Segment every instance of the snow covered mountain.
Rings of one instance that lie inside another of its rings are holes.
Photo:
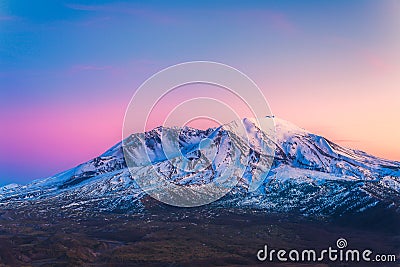
[[[240,136],[233,135],[229,127],[211,128],[207,130],[201,130],[185,127],[180,129],[179,144],[191,167],[188,171],[176,168],[162,152],[161,135],[167,128],[158,127],[149,132],[131,135],[128,139],[143,143],[151,161],[150,165],[142,164],[145,160],[142,151],[132,149],[132,156],[136,159],[137,171],[133,174],[145,178],[154,175],[154,171],[169,181],[182,186],[190,186],[198,184],[206,184],[215,179],[227,165],[224,160],[231,153],[230,146],[234,143],[242,152],[238,161],[245,165],[245,172],[239,177],[236,185],[228,194],[210,205],[276,212],[297,212],[303,214],[328,215],[361,212],[376,207],[395,210],[400,213],[400,162],[391,161],[375,157],[360,151],[342,147],[322,137],[309,132],[281,119],[275,119],[276,138],[270,138],[269,133],[259,129],[251,120],[244,119],[244,123],[250,135],[249,143]],[[69,170],[48,178],[34,181],[26,185],[13,184],[0,188],[0,208],[29,208],[41,212],[56,210],[66,212],[71,210],[84,212],[88,210],[140,213],[144,211],[151,205],[158,205],[157,201],[153,200],[142,190],[131,176],[124,158],[122,141],[98,157]],[[199,144],[206,138],[213,140],[217,155],[207,169],[197,170],[195,165],[202,161],[201,154],[208,152],[200,149]],[[258,145],[262,142],[274,143],[274,159],[270,158],[265,147]],[[262,177],[261,185],[255,190],[248,190],[255,175]],[[271,165],[270,171],[262,168],[267,165]]]

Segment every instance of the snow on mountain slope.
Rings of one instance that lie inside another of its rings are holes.
[[[234,189],[221,199],[213,204],[274,211],[298,211],[305,214],[333,214],[351,212],[361,212],[377,205],[394,208],[399,212],[400,202],[400,163],[374,157],[363,152],[342,147],[322,137],[309,132],[281,119],[275,119],[275,137],[268,131],[259,130],[252,120],[244,119],[248,139],[233,130],[232,125],[206,130],[201,130],[185,127],[180,129],[179,146],[190,166],[183,169],[178,168],[167,159],[161,144],[161,137],[166,128],[159,127],[145,133],[134,134],[129,137],[130,151],[137,164],[136,176],[147,177],[155,172],[174,183],[183,186],[205,184],[218,178],[225,169],[232,166],[245,169],[243,175],[234,173],[238,182]],[[144,211],[147,196],[132,178],[125,162],[121,141],[98,157],[60,174],[25,185],[11,185],[0,188],[0,206],[6,207],[35,205],[47,209],[57,205],[63,209],[85,210],[90,209],[132,212]],[[201,155],[211,151],[199,149],[199,143],[207,137],[213,144],[216,154],[208,169],[197,168],[202,159]],[[275,143],[274,159],[270,171],[262,167],[268,165],[271,153],[265,143]],[[234,163],[228,161],[227,157],[232,153],[232,144],[241,151]],[[262,177],[261,184],[254,192],[248,191],[255,177]]]

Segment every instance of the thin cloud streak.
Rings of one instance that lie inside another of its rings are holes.
[[[342,143],[351,143],[349,142],[353,143],[357,143],[362,141],[359,140],[347,139],[335,139],[337,140],[332,140],[333,142]]]
[[[19,19],[19,17],[13,16],[9,16],[5,15],[7,16],[0,16],[0,21],[15,21]]]
[[[86,71],[96,71],[111,70],[112,68],[111,66],[107,66],[91,65],[76,65],[71,68],[71,69],[73,72]]]
[[[140,17],[156,23],[165,24],[176,22],[176,18],[170,16],[166,16],[165,13],[157,12],[153,10],[142,8],[137,8],[130,5],[115,4],[113,5],[93,5],[71,4],[67,4],[66,7],[76,10],[94,12],[100,12],[120,14],[131,15]]]

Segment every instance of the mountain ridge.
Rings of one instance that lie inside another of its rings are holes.
[[[158,127],[145,133],[132,134],[144,143],[151,159],[151,166],[140,166],[136,175],[145,177],[154,173],[154,169],[172,182],[185,186],[208,183],[214,180],[221,171],[221,164],[229,148],[229,142],[234,141],[245,152],[239,156],[245,168],[242,178],[238,176],[237,185],[224,197],[212,204],[246,209],[276,212],[299,212],[303,214],[329,215],[361,212],[377,206],[399,212],[400,202],[400,162],[378,158],[361,151],[342,147],[321,136],[313,134],[284,120],[275,118],[275,145],[274,158],[269,171],[265,172],[258,162],[267,159],[267,154],[263,156],[263,147],[259,147],[260,141],[269,142],[269,135],[254,125],[249,124],[251,135],[251,144],[244,142],[240,136],[232,140],[232,134],[221,128],[213,128],[202,130],[187,127],[181,128],[180,145],[185,154],[194,165],[200,160],[202,151],[195,148],[205,137],[213,140],[220,158],[213,161],[211,169],[203,171],[177,170],[160,153],[160,136],[165,129]],[[59,206],[63,210],[73,209],[77,210],[94,209],[100,211],[142,212],[146,210],[145,201],[148,195],[142,190],[131,176],[126,164],[121,141],[97,157],[59,174],[43,179],[36,180],[26,185],[8,185],[0,188],[0,207],[30,206],[35,205],[40,209],[48,210],[51,205]],[[251,193],[249,189],[256,174],[262,176],[261,186]],[[137,152],[138,157],[144,156]]]

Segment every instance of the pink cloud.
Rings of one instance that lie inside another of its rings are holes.
[[[288,34],[292,34],[296,32],[297,32],[297,28],[293,22],[284,14],[283,13],[271,12],[266,12],[267,21],[268,20],[269,20],[275,29],[282,31]]]
[[[344,49],[348,49],[354,52],[355,59],[359,62],[367,65],[373,71],[377,74],[380,74],[388,72],[394,69],[394,66],[392,65],[387,57],[384,57],[382,51],[378,51],[362,47],[353,40],[339,36],[331,36],[328,40],[335,45],[339,46]]]
[[[363,50],[360,54],[364,61],[372,68],[379,73],[384,73],[391,70],[391,66],[387,61],[387,60],[377,53],[369,50]]]
[[[280,12],[272,10],[239,10],[235,15],[235,17],[242,17],[242,20],[245,20],[249,18],[258,20],[262,23],[265,24],[275,30],[286,35],[292,35],[299,32],[299,29],[295,23],[289,18],[287,14]],[[231,15],[230,13],[226,15]]]

